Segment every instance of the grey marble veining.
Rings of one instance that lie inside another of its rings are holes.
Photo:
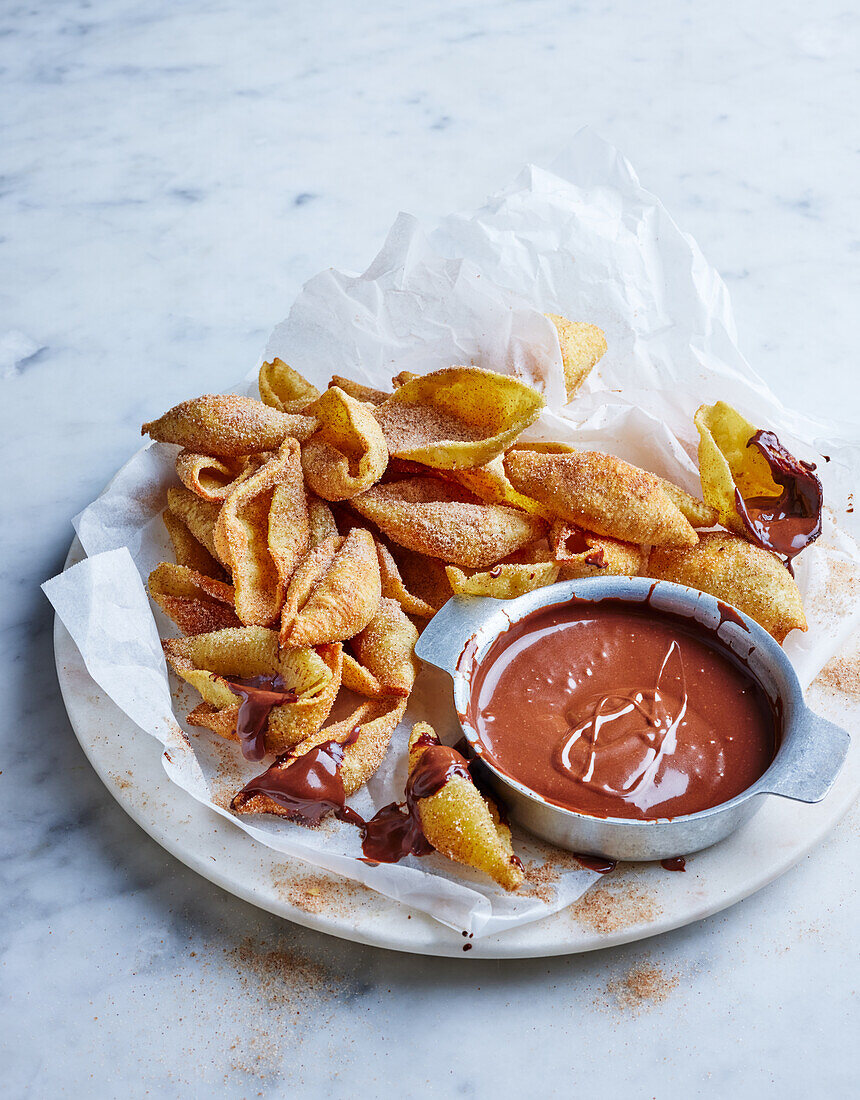
[[[860,116],[856,66],[860,17],[850,4],[623,2],[573,4],[487,0],[311,4],[60,0],[49,5],[5,4],[0,12],[0,440],[3,460],[0,542],[3,827],[0,833],[3,1081],[10,1096],[530,1095],[539,1076],[549,1096],[852,1096],[858,1077],[844,1046],[858,1030],[858,815],[855,810],[820,849],[776,883],[727,913],[654,941],[581,957],[516,963],[425,960],[356,947],[284,924],[231,898],[166,855],[120,810],[92,772],[70,731],[54,680],[49,607],[36,586],[60,567],[71,535],[70,520],[137,445],[139,423],[180,399],[228,384],[250,367],[303,281],[328,265],[356,270],[368,263],[399,208],[427,220],[475,203],[529,160],[546,164],[586,122],[620,147],[730,282],[743,351],[787,401],[823,415],[858,417],[856,342],[860,208],[856,138]],[[665,999],[631,1007],[618,984],[633,966],[649,961],[666,976]],[[285,991],[270,976],[282,950],[300,956],[307,981]]]

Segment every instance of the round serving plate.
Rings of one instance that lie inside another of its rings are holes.
[[[805,856],[846,812],[860,792],[860,737],[854,735],[843,770],[830,794],[819,804],[807,805],[771,796],[751,820],[720,844],[687,858],[685,873],[669,872],[659,864],[623,864],[596,883],[578,903],[542,920],[498,934],[470,941],[465,954],[463,937],[424,914],[357,884],[266,848],[170,782],[161,765],[161,744],[138,728],[94,683],[64,625],[56,618],[54,635],[55,657],[62,696],[76,737],[101,780],[120,805],[158,844],[201,875],[239,898],[298,924],[353,941],[400,951],[468,959],[540,957],[588,951],[646,938],[700,920],[743,899],[774,880]],[[852,730],[860,728],[858,698],[839,689],[844,677],[823,675],[809,688],[808,701],[814,710]],[[853,640],[841,660],[860,665],[860,639]],[[84,556],[76,539],[66,560],[66,568]]]

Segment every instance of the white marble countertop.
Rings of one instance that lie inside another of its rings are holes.
[[[544,163],[586,122],[620,147],[723,273],[733,294],[742,349],[787,401],[824,415],[857,417],[856,328],[860,210],[856,140],[860,112],[856,63],[860,17],[844,3],[771,3],[570,5],[496,0],[294,4],[61,0],[40,10],[7,5],[1,14],[0,419],[2,426],[2,784],[7,812],[1,834],[3,901],[0,909],[2,1076],[9,1096],[175,1096],[536,1095],[626,1097],[856,1096],[859,1079],[850,1047],[857,1034],[860,812],[854,811],[816,852],[776,883],[724,914],[649,942],[580,957],[512,963],[421,959],[354,946],[285,924],[225,895],[165,854],[122,813],[95,777],[72,736],[54,681],[50,608],[36,586],[60,568],[71,536],[69,521],[139,443],[139,422],[182,398],[228,384],[249,367],[304,280],[326,266],[362,268],[400,208],[427,220],[477,202],[529,160]],[[661,975],[654,994],[637,999],[628,976],[645,965]]]

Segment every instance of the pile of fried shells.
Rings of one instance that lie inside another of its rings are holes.
[[[260,401],[237,395],[207,395],[182,403],[141,429],[155,440],[181,446],[164,516],[176,563],[162,562],[149,577],[149,593],[182,634],[163,643],[168,663],[202,698],[187,720],[234,741],[240,702],[227,679],[279,676],[295,699],[272,707],[264,730],[265,748],[282,768],[325,741],[343,745],[342,779],[349,797],[379,769],[419,671],[413,650],[422,628],[453,594],[511,598],[559,580],[614,574],[649,576],[690,585],[740,607],[781,642],[791,629],[807,629],[799,591],[782,562],[735,531],[715,530],[719,511],[679,487],[610,455],[553,443],[520,442],[521,433],[539,417],[544,400],[534,388],[515,378],[479,368],[455,366],[422,376],[400,374],[388,393],[336,375],[323,393],[278,358],[259,370]],[[446,857],[485,872],[507,890],[516,890],[524,880],[499,808],[460,776],[419,807],[427,840]],[[569,399],[607,348],[600,328],[550,315],[558,332]],[[290,814],[265,794],[233,799],[235,813]],[[328,722],[342,688],[364,699],[345,719]],[[422,755],[412,748],[410,768]]]

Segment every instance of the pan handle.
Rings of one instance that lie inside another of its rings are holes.
[[[843,729],[806,708],[797,718],[799,728],[795,732],[785,757],[781,760],[778,774],[770,781],[765,775],[760,792],[773,794],[807,803],[820,802],[832,787],[843,765],[850,742],[850,735]]]
[[[491,597],[475,596],[454,596],[436,613],[422,632],[415,646],[415,654],[424,661],[454,676],[461,656],[467,643],[475,634],[491,613],[494,607],[505,602]]]

